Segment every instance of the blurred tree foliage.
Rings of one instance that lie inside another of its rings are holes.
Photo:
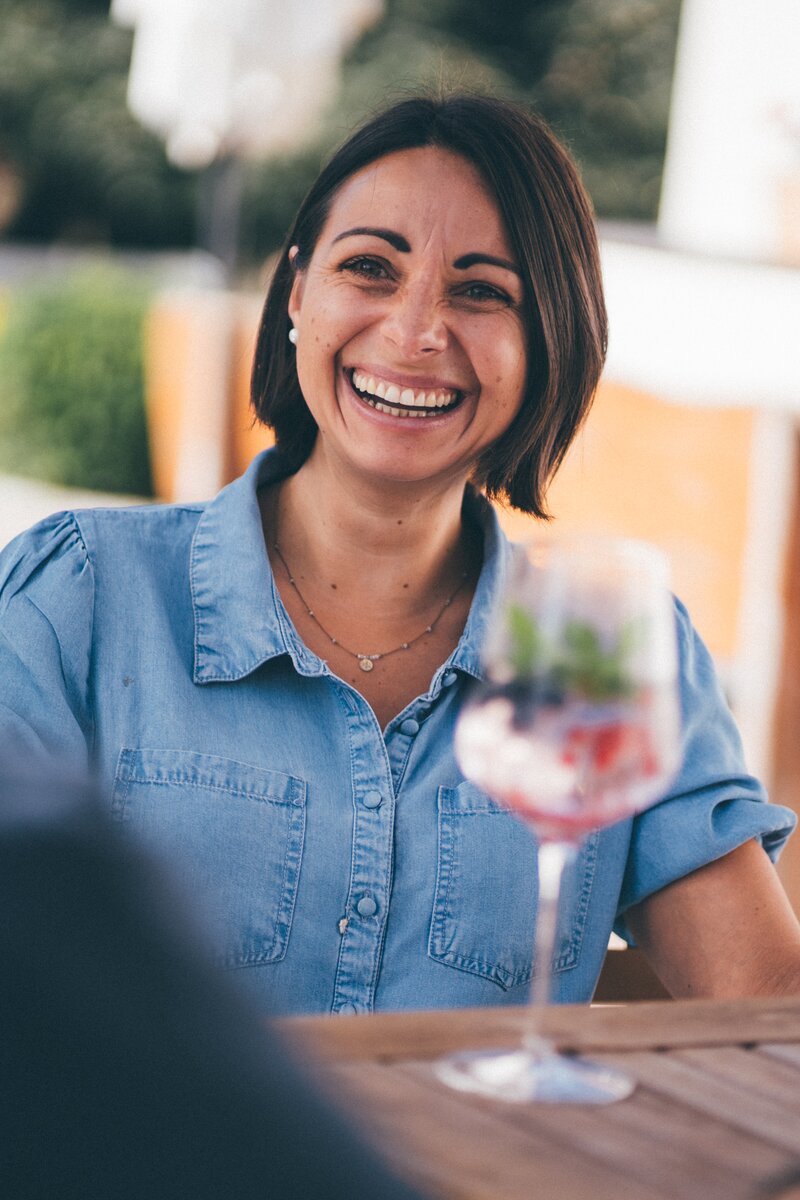
[[[323,156],[369,112],[420,86],[485,88],[532,103],[551,121],[576,154],[600,216],[627,219],[651,219],[655,216],[662,165],[680,0],[386,0],[384,18],[361,38],[346,60],[341,91],[312,146],[300,147],[296,156],[246,166],[241,233],[242,259],[257,262],[278,245]],[[8,234],[27,239],[79,238],[131,245],[189,245],[193,238],[196,177],[169,167],[160,144],[129,117],[124,101],[131,35],[109,24],[107,0],[0,0],[0,192],[11,170],[21,182],[21,202]]]
[[[415,64],[418,77],[425,83],[437,82],[432,58],[441,53],[443,80],[455,83],[485,82],[496,90],[534,105],[554,126],[580,162],[599,214],[608,218],[649,219],[655,218],[666,137],[669,103],[681,0],[393,0],[389,0],[386,19],[353,53],[351,71],[366,52],[381,61],[371,105],[380,104],[383,93],[409,78],[389,48],[394,28],[403,28],[425,46],[424,57]]]
[[[142,328],[148,306],[148,291],[140,277],[117,269],[95,266],[17,289],[0,342],[0,468],[65,485],[145,496],[152,494],[145,414],[142,348]]]
[[[109,23],[107,0],[0,0],[0,166],[6,189],[18,193],[5,201],[7,235],[26,240],[89,241],[151,247],[192,245],[194,235],[194,179],[169,166],[159,140],[144,131],[127,111],[125,100],[132,34]]]
[[[549,64],[541,78],[526,89],[527,95],[566,140],[582,167],[584,177],[600,217],[651,220],[656,217],[666,143],[668,112],[681,0],[575,0],[569,7]]]

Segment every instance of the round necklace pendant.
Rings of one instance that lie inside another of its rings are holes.
[[[359,666],[362,671],[367,672],[371,672],[374,668],[374,663],[372,659],[368,657],[359,657]]]

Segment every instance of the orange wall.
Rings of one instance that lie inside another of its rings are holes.
[[[261,425],[253,423],[253,414],[250,405],[250,375],[254,350],[256,332],[260,316],[261,302],[248,298],[240,301],[232,358],[231,387],[231,433],[229,478],[233,479],[243,472],[255,455],[272,444],[274,440],[272,432]]]
[[[619,533],[656,542],[668,553],[672,565],[674,590],[685,600],[700,631],[713,653],[722,659],[734,657],[737,646],[749,496],[750,455],[754,426],[753,410],[690,407],[663,402],[651,396],[616,385],[602,385],[589,418],[550,489],[549,504],[556,528]],[[510,536],[522,537],[533,528],[529,519],[507,511],[501,519]]]
[[[174,498],[183,414],[183,402],[191,341],[191,328],[185,312],[166,301],[156,301],[148,314],[144,332],[144,355],[148,428],[154,490],[157,497],[166,501]]]

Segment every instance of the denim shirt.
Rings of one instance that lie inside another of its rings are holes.
[[[334,1012],[519,1003],[526,998],[531,973],[537,878],[534,836],[463,777],[452,752],[454,723],[470,680],[479,677],[484,626],[511,550],[485,500],[467,496],[484,531],[484,563],[465,630],[453,654],[434,673],[428,688],[381,730],[369,704],[302,643],[281,602],[265,550],[256,489],[282,476],[279,453],[269,450],[211,503],[58,513],[13,541],[0,556],[0,735],[5,745],[95,769],[117,820],[170,864],[207,922],[215,952],[266,1010],[292,1012]],[[589,837],[566,877],[554,965],[556,998],[565,1003],[590,999],[613,926],[625,934],[624,911],[661,887],[757,836],[773,857],[794,825],[793,813],[767,804],[761,786],[745,772],[738,735],[715,680],[712,665],[682,606],[676,602],[684,723],[684,762],[665,799],[648,811]]]

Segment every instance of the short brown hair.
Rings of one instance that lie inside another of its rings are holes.
[[[251,398],[258,419],[273,428],[290,470],[298,470],[311,451],[318,429],[299,388],[294,351],[287,342],[290,325],[287,308],[295,271],[308,265],[336,192],[349,177],[376,160],[403,149],[432,146],[456,153],[476,167],[495,198],[523,278],[528,367],[524,401],[512,424],[480,457],[472,479],[491,497],[502,499],[521,510],[545,518],[545,491],[590,407],[605,358],[607,327],[593,210],[573,162],[544,121],[517,104],[480,95],[460,94],[441,98],[422,96],[399,102],[369,121],[347,140],[324,167],[302,203],[283,248],[266,299],[259,330],[251,382]],[[298,246],[295,263],[289,261],[289,248]]]

